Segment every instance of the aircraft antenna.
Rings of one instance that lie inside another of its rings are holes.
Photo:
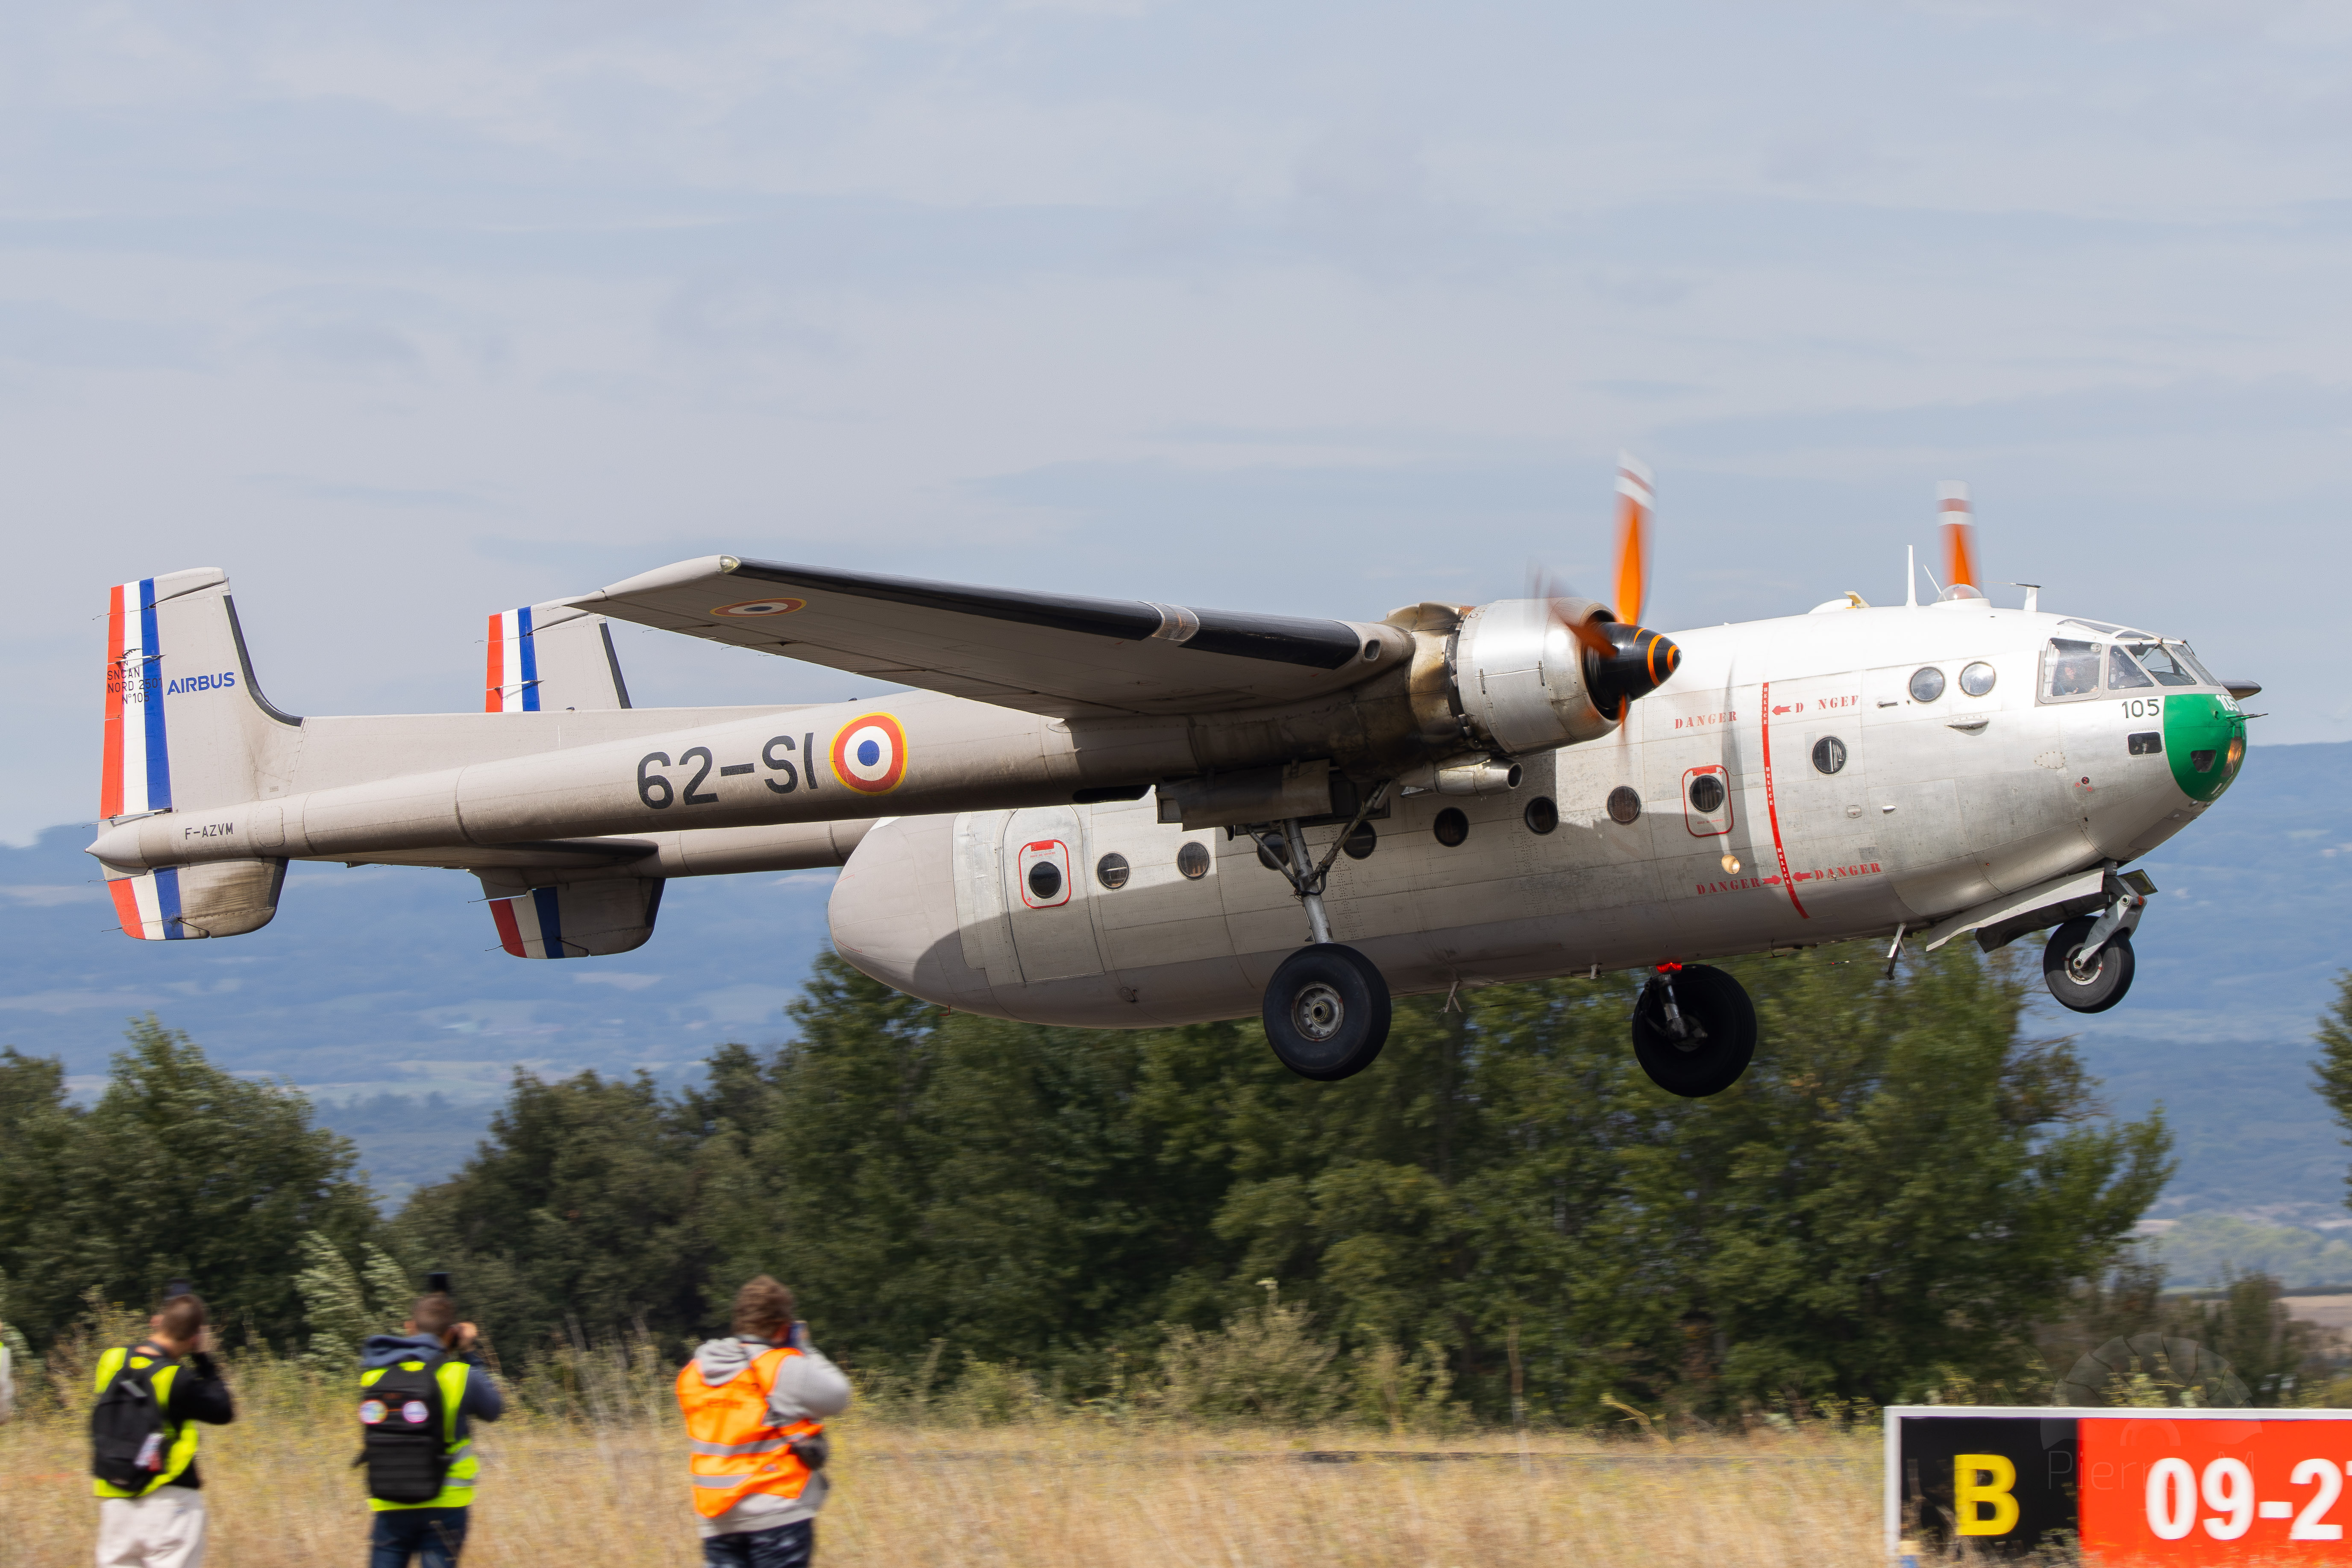
[[[2026,596],[2022,608],[2028,613],[2034,613],[2038,611],[2038,594],[2041,584],[2037,584],[2017,582],[2011,584],[2027,589]]]
[[[1917,605],[1916,587],[1916,569],[1915,547],[1906,545],[1906,607],[1916,608]]]

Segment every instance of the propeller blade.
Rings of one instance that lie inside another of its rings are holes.
[[[1618,549],[1615,612],[1621,622],[1640,624],[1645,598],[1648,533],[1655,500],[1652,471],[1629,453],[1622,452],[1616,484],[1618,499]]]
[[[1948,479],[1937,484],[1939,519],[1943,539],[1946,571],[1943,585],[1948,597],[1954,587],[1966,586],[1971,591],[1968,597],[1982,597],[1975,560],[1975,542],[1972,508],[1968,483]]]
[[[1601,607],[1575,594],[1570,584],[1537,566],[1530,569],[1530,597],[1547,602],[1552,620],[1576,638],[1590,652],[1605,658],[1618,651],[1592,614]]]

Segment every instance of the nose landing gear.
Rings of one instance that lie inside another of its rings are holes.
[[[1722,1092],[1740,1078],[1752,1058],[1759,1035],[1755,1010],[1744,989],[1733,976],[1709,965],[1664,965],[1647,982],[1636,1003],[1631,1024],[1637,1059],[1656,1086],[1684,1098],[1702,1098]]]
[[[2095,918],[2084,915],[2063,922],[2053,932],[2044,951],[2043,966],[2045,984],[2055,1000],[2071,1010],[2086,1014],[2105,1011],[2122,1002],[2130,986],[2137,964],[2130,940],[2147,901],[2144,894],[2112,874],[2107,880],[2108,908]]]

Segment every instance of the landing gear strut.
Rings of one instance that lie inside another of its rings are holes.
[[[1318,863],[1310,864],[1299,820],[1288,817],[1272,828],[1253,830],[1253,837],[1290,881],[1307,916],[1310,943],[1283,961],[1266,989],[1261,1011],[1265,1035],[1276,1057],[1295,1073],[1311,1079],[1334,1082],[1369,1068],[1383,1047],[1391,1022],[1391,996],[1384,978],[1370,959],[1351,947],[1332,942],[1322,898],[1326,877],[1342,845],[1386,795],[1387,783],[1374,789]]]
[[[1646,984],[1636,1003],[1631,1026],[1637,1059],[1656,1086],[1683,1098],[1703,1098],[1721,1092],[1738,1079],[1752,1058],[1759,1032],[1754,1008],[1743,987],[1729,973],[1709,966],[1665,964]]]

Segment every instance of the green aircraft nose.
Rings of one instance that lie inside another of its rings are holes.
[[[2233,699],[2224,696],[2188,694],[2167,696],[2164,700],[2164,743],[2172,775],[2180,788],[2194,800],[2207,803],[2218,797],[2235,777],[2242,765],[2245,750],[2245,716]]]

